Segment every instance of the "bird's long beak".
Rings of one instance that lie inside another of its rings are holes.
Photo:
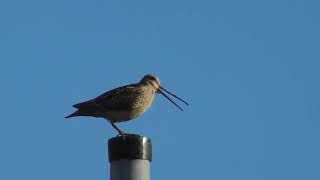
[[[183,111],[183,109],[171,99],[163,92],[165,92],[171,95],[177,99],[181,101],[187,105],[189,105],[188,103],[180,98],[174,94],[170,92],[161,86],[159,84],[158,92],[168,99],[170,101],[177,107],[182,111]]]

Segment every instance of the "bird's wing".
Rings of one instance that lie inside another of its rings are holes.
[[[133,101],[129,99],[137,97],[143,91],[139,88],[135,88],[139,85],[137,84],[131,84],[129,85],[120,87],[107,92],[91,100],[85,102],[79,103],[74,105],[75,108],[82,109],[87,108],[91,109],[92,108],[97,110],[100,109],[107,109],[111,110],[124,109],[131,109],[135,108],[134,105]]]

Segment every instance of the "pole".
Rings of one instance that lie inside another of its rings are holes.
[[[121,136],[114,137],[108,140],[108,148],[110,167],[110,180],[150,180],[150,164],[152,157],[152,148],[151,141],[149,138],[134,134],[125,134],[125,139]]]

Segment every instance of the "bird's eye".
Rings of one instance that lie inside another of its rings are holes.
[[[156,80],[156,78],[152,76],[150,76],[149,79],[152,80]]]

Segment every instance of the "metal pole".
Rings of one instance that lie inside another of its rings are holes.
[[[150,180],[150,164],[152,157],[152,150],[151,141],[149,138],[134,134],[126,134],[124,140],[122,136],[119,136],[109,139],[108,144],[108,148],[110,167],[110,180]]]

